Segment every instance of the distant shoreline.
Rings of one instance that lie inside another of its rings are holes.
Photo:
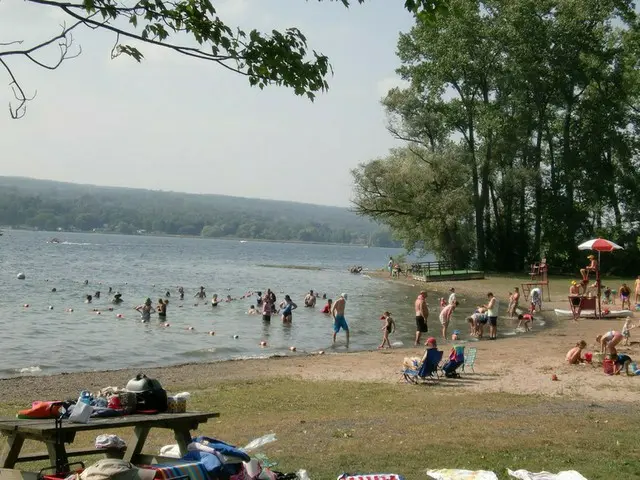
[[[52,237],[57,238],[56,234],[62,236],[65,234],[87,234],[120,235],[134,237],[158,237],[181,238],[186,238],[208,240],[219,240],[273,243],[300,244],[307,245],[329,245],[368,248],[380,248],[402,250],[402,247],[393,247],[369,246],[364,244],[327,242],[292,240],[277,240],[258,238],[226,237],[208,237],[199,235],[177,234],[160,233],[130,234],[118,232],[113,232],[101,231],[97,232],[89,231],[58,231],[38,230],[26,228],[16,228],[9,226],[0,226],[0,230],[4,232],[11,231],[32,232],[52,234]]]

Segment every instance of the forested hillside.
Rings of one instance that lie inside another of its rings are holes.
[[[201,195],[111,187],[103,187],[12,177],[0,177],[0,224],[54,231],[58,229],[67,230],[116,232],[130,234],[138,232],[185,235],[200,235],[208,237],[230,237],[290,241],[328,242],[385,246],[394,245],[390,234],[371,221],[362,218],[343,208],[289,202],[214,195]]]

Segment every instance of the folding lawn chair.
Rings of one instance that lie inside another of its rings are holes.
[[[462,371],[465,372],[465,367],[467,367],[471,368],[472,372],[475,373],[474,366],[476,358],[476,355],[477,349],[472,347],[466,350],[464,357],[464,362],[462,366]]]
[[[439,375],[438,371],[443,354],[443,352],[436,349],[432,349],[427,352],[427,356],[425,360],[419,368],[405,368],[402,373],[403,376],[406,382],[416,384],[430,380],[439,381]]]

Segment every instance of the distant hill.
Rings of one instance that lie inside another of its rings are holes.
[[[397,246],[389,232],[367,219],[358,216],[344,208],[283,201],[265,200],[219,195],[203,195],[117,187],[104,187],[16,177],[0,177],[0,223],[18,228],[29,228],[45,230],[117,232],[127,234],[144,233],[180,235],[193,235],[218,238],[226,237],[288,241],[325,242],[382,246]]]

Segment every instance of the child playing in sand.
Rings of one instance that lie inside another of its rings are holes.
[[[622,329],[621,332],[624,339],[623,345],[628,347],[629,343],[630,335],[630,330],[637,327],[637,325],[632,324],[632,319],[631,317],[627,317],[624,324]]]
[[[629,366],[633,360],[627,355],[619,354],[617,355],[611,355],[611,359],[614,363],[614,374],[619,375],[623,368],[627,375],[633,375],[636,373],[629,373]]]
[[[530,325],[533,321],[533,317],[530,313],[526,313],[524,314],[519,314],[518,317],[519,322],[516,328],[520,328],[523,324],[526,332],[531,330]]]
[[[578,364],[583,362],[584,360],[582,357],[582,351],[586,346],[586,341],[582,340],[576,344],[576,346],[569,350],[566,356],[566,359],[569,364]]]
[[[389,335],[395,331],[395,323],[392,317],[390,312],[386,311],[380,319],[386,321],[382,328],[383,334],[382,344],[378,347],[379,349],[384,348],[386,342],[387,348],[391,348],[389,339]]]

